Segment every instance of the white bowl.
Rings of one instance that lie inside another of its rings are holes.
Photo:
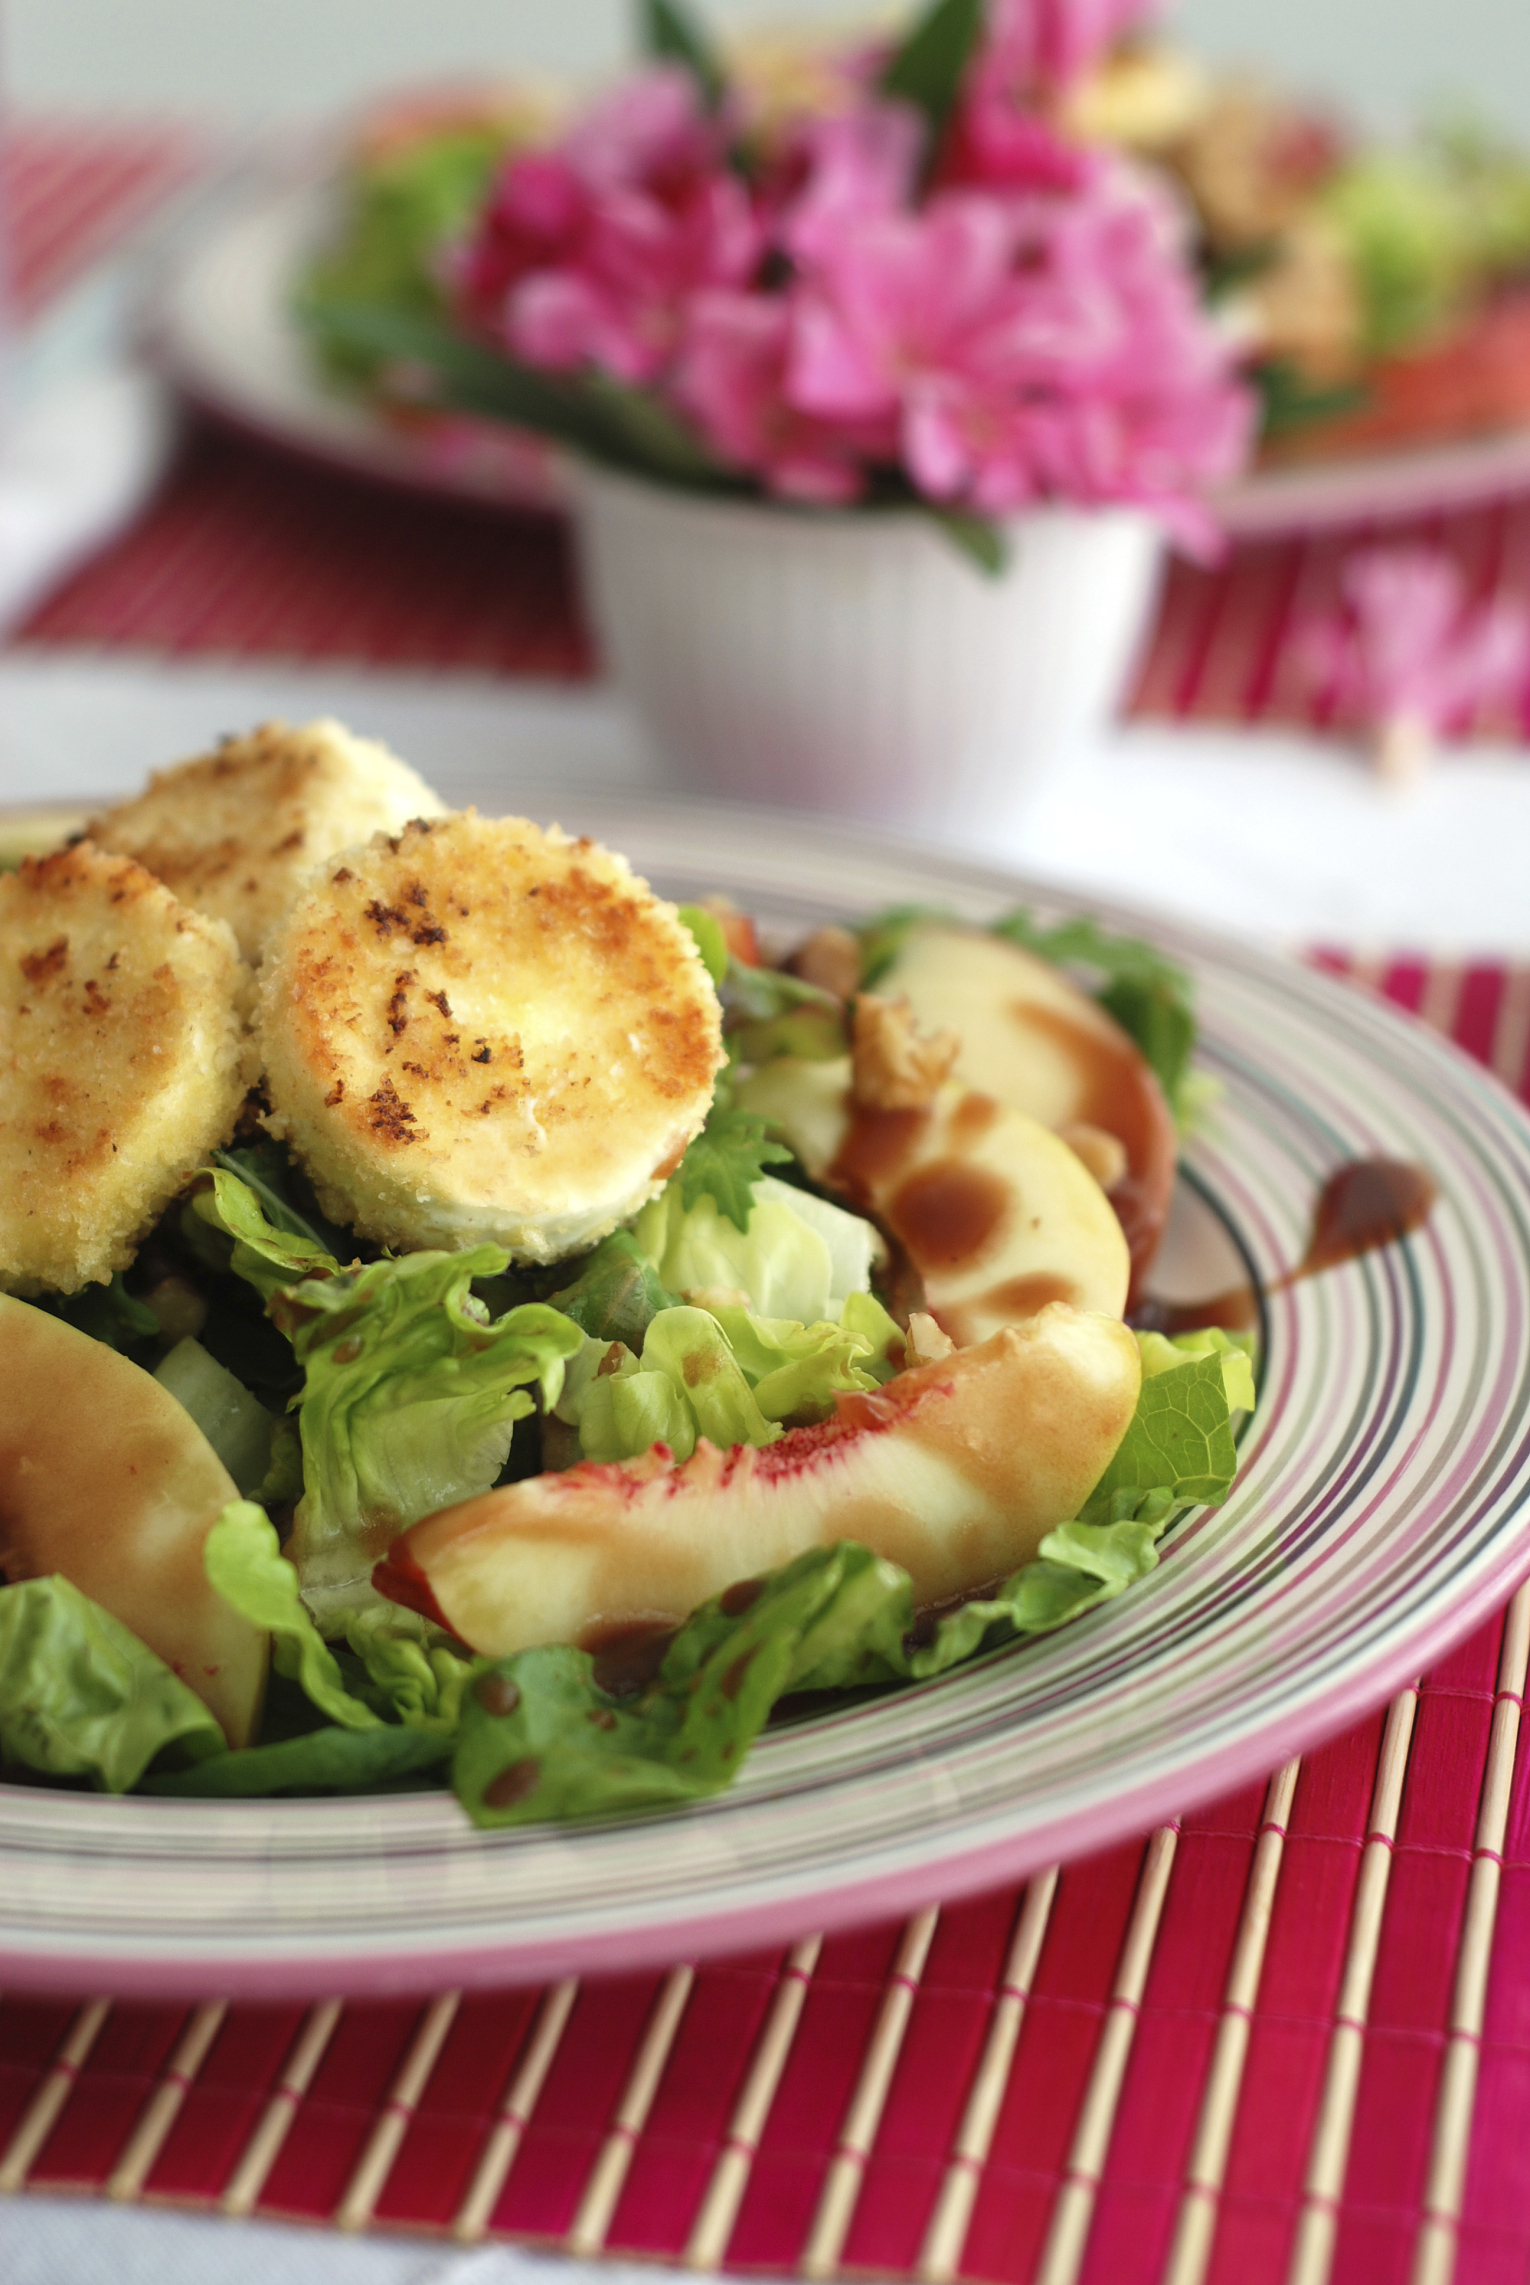
[[[587,601],[607,666],[664,758],[697,789],[939,832],[988,825],[1013,817],[1045,768],[1107,722],[1123,695],[1156,597],[1163,547],[1158,525],[1137,509],[1040,507],[1004,524],[1009,560],[1002,575],[985,575],[932,519],[915,511],[827,511],[694,495],[580,463],[571,472]]]

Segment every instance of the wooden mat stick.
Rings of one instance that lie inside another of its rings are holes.
[[[531,2036],[508,2087],[472,2179],[452,2225],[452,2235],[461,2242],[475,2242],[483,2237],[516,2157],[550,2069],[579,1988],[577,1979],[569,1978],[547,1988],[542,1997]]]
[[[1473,2115],[1490,1964],[1530,1648],[1530,1586],[1521,1586],[1508,1608],[1502,1641],[1493,1722],[1481,1793],[1466,1906],[1458,1948],[1449,2029],[1442,2066],[1422,2224],[1415,2251],[1412,2285],[1448,2285],[1453,2274]]]
[[[1530,1055],[1530,966],[1513,966],[1506,970],[1495,1020],[1490,1067],[1500,1079],[1517,1091],[1525,1079],[1527,1059]]]
[[[700,2203],[683,2256],[684,2266],[704,2270],[718,2269],[724,2259],[768,2116],[790,2053],[822,1944],[821,1936],[801,1940],[788,1955],[715,2166]]]
[[[683,1965],[673,1968],[665,1979],[612,2122],[593,2167],[566,2242],[570,2253],[587,2256],[602,2251],[638,2139],[648,2116],[694,1982],[694,1967]]]
[[[1200,2285],[1206,2272],[1247,2055],[1254,2011],[1300,1763],[1292,1760],[1270,1780],[1253,1858],[1224,1999],[1163,2285]]]
[[[11,2136],[0,2163],[0,2195],[21,2190],[34,2161],[52,2129],[104,2023],[112,2002],[102,1997],[84,2004],[74,2018],[53,2060]]]
[[[345,2230],[361,2230],[369,2224],[408,2127],[414,2115],[461,2001],[460,1991],[448,1991],[434,1999],[424,2013],[366,2145],[348,2183],[334,2217],[335,2226]]]
[[[848,2233],[938,1919],[938,1907],[931,1907],[911,1918],[905,1929],[886,1987],[876,2023],[824,2183],[800,2265],[801,2274],[809,2278],[827,2278],[837,2267]]]
[[[916,2275],[928,2285],[944,2285],[957,2275],[984,2166],[989,2156],[1059,1878],[1055,1867],[1034,1875],[1023,1894],[984,2046],[918,2259]]]
[[[221,2211],[232,2217],[243,2217],[252,2212],[343,2012],[343,2001],[333,1999],[313,2005],[305,2018],[276,2090],[269,2100],[220,2200]]]
[[[1073,2285],[1081,2266],[1173,1863],[1179,1835],[1173,1825],[1156,1830],[1149,1842],[1095,2056],[1035,2285]]]
[[[1290,2285],[1326,2285],[1332,2265],[1339,2200],[1348,2159],[1369,2005],[1418,1694],[1416,1685],[1399,1695],[1390,1706],[1374,1781],[1366,1843],[1361,1854],[1348,1941],[1320,2105],[1309,2155],[1288,2281]]]
[[[211,2001],[193,2009],[172,2054],[104,2187],[106,2196],[116,2201],[136,2200],[227,2014],[227,2001]]]
[[[1426,973],[1418,1011],[1421,1019],[1449,1038],[1453,1033],[1465,978],[1464,966],[1458,962],[1441,959],[1431,962]]]

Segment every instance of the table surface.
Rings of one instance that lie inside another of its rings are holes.
[[[1371,1721],[1229,1802],[1020,1888],[777,1954],[570,1987],[307,2008],[105,2006],[86,1994],[0,1999],[0,2188],[30,2193],[0,2208],[6,2275],[201,2275],[225,2256],[180,2218],[158,2234],[149,2208],[174,2205],[346,2226],[768,2270],[1097,2282],[1427,2279],[1520,2279],[1530,2264],[1530,2174],[1522,2150],[1530,2071],[1530,1765],[1518,1746],[1530,1599],[1527,1594]],[[388,496],[197,430],[149,512],[39,607],[0,667],[0,766],[21,791],[46,755],[62,791],[87,748],[109,774],[230,725],[212,712],[278,685],[343,689],[486,764],[530,736],[579,784],[629,783],[645,765],[598,692],[561,528]],[[1214,573],[1176,569],[1135,702],[1142,721],[1320,730],[1289,662],[1292,619],[1334,588],[1342,539],[1253,548]],[[184,157],[127,137],[31,130],[8,150],[29,299],[37,307],[184,171]],[[1455,1037],[1524,1093],[1530,1079],[1530,974],[1489,931],[1441,956],[1427,895],[1382,949],[1324,955]],[[1530,502],[1506,502],[1434,525],[1487,594],[1530,573]],[[435,2272],[408,2247],[375,2245],[324,2271],[389,2284]],[[1524,710],[1478,724],[1517,793]],[[57,2205],[54,2194],[104,2189],[141,2212]]]

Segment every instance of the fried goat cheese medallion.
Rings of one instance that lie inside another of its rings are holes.
[[[605,1235],[657,1193],[706,1119],[722,1054],[720,1004],[688,928],[619,857],[595,843],[516,819],[484,820],[471,811],[376,838],[315,878],[269,944],[262,974],[258,1028],[272,1110],[268,1122],[305,1164],[328,1214],[399,1250],[498,1242],[523,1262],[553,1262]]]
[[[273,720],[245,736],[227,738],[212,752],[155,774],[143,795],[112,810],[88,829],[99,846],[133,856],[186,903],[231,925],[247,960],[259,960],[267,937],[291,905],[305,876],[341,850],[359,844],[378,831],[397,832],[409,819],[444,815],[444,805],[414,770],[379,743],[355,736],[333,719],[320,719],[298,728]]]
[[[254,1072],[243,1016],[249,981],[229,928],[189,909],[130,858],[106,855],[85,841],[0,876],[0,1289],[22,1294],[78,1288],[128,1266],[136,1243],[207,1153],[230,1136]]]

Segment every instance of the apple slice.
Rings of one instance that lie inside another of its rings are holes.
[[[810,1548],[847,1539],[865,1544],[910,1572],[917,1605],[930,1606],[1003,1577],[1035,1554],[1045,1533],[1076,1513],[1111,1458],[1132,1415],[1141,1379],[1137,1343],[1117,1319],[1057,1305],[968,1349],[901,1374],[880,1391],[840,1398],[834,1418],[762,1448],[701,1446],[679,1467],[662,1445],[630,1462],[580,1465],[504,1486],[423,1520],[398,1539],[373,1577],[380,1590],[437,1618],[475,1650],[494,1657],[549,1642],[597,1645],[631,1628],[672,1626],[730,1584],[784,1564]]]
[[[1155,1076],[1137,1046],[1115,1021],[1053,964],[986,932],[931,922],[911,927],[890,967],[877,980],[878,993],[907,996],[921,1029],[956,1031],[962,1042],[954,1074],[1054,1129],[1094,1128],[1115,1137],[1126,1151],[1125,1173],[1107,1187],[1130,1244],[1134,1287],[1139,1286],[1160,1239],[1171,1200],[1178,1150],[1174,1120]]]
[[[923,1280],[927,1309],[959,1348],[981,1342],[1002,1325],[1022,1321],[1054,1301],[1120,1317],[1131,1277],[1127,1241],[1111,1202],[1075,1153],[1043,1124],[987,1095],[948,1082],[923,1111],[867,1111],[851,1104],[849,1061],[818,1062],[782,1057],[761,1065],[737,1090],[739,1104],[763,1115],[781,1132],[812,1178],[880,1221],[900,1241]]]
[[[247,1744],[259,1719],[270,1640],[232,1610],[212,1588],[203,1569],[203,1542],[222,1509],[240,1494],[193,1418],[150,1374],[103,1344],[14,1297],[0,1295],[0,1379],[6,1391],[0,1418],[0,1572],[8,1583],[59,1573],[129,1628],[206,1703],[233,1748]]]

